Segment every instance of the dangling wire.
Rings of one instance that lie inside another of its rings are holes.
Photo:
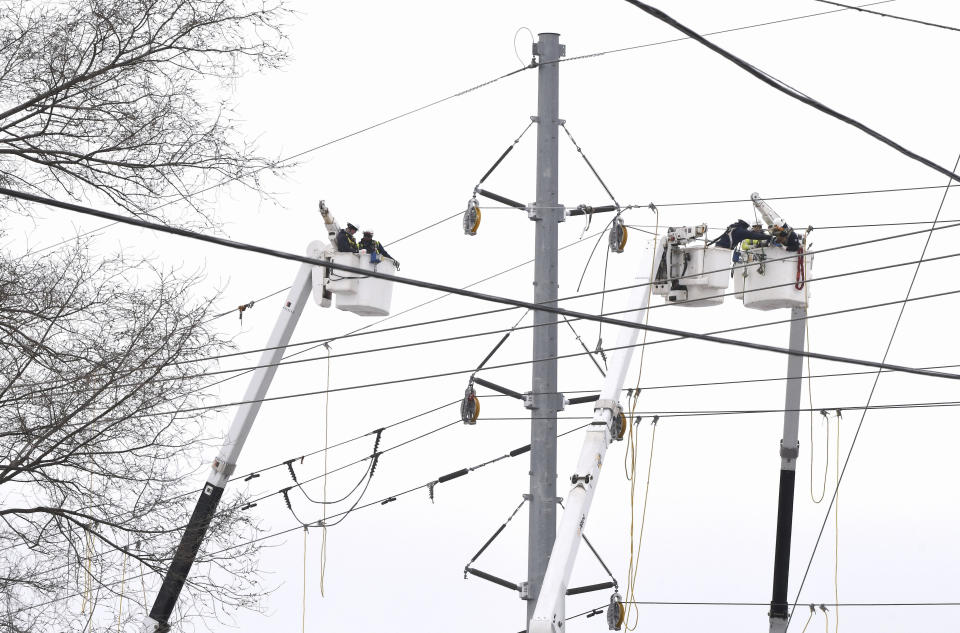
[[[606,296],[608,272],[608,267],[610,254],[610,250],[607,248],[605,260],[602,287],[602,291],[600,295],[600,300],[601,302],[599,314],[604,314],[605,300]],[[597,350],[602,353],[603,349],[602,342],[602,330],[603,324],[601,320],[598,329],[598,333]],[[608,370],[605,353],[603,354],[604,365]]]

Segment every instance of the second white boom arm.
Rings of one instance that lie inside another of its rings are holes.
[[[569,493],[533,616],[528,627],[529,633],[561,633],[564,629],[564,600],[584,527],[595,492],[606,451],[613,439],[620,412],[619,399],[639,334],[640,329],[619,327],[616,348],[612,353],[608,372],[595,409],[593,420],[586,434],[576,469],[571,479],[573,486]],[[662,256],[666,237],[644,242],[636,284],[630,295],[629,304],[633,309],[620,318],[638,324],[642,322],[651,294],[651,284]]]

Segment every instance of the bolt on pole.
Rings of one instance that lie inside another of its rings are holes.
[[[557,316],[535,310],[533,336],[532,402],[528,405],[531,409],[530,510],[528,548],[527,622],[532,617],[556,536],[557,496],[557,411],[562,409],[562,394],[557,393]],[[534,303],[555,306],[558,296],[558,224],[564,220],[564,209],[558,202],[559,59],[566,53],[557,33],[540,33],[533,51],[538,59],[537,159],[536,164],[536,201],[529,213],[531,220],[536,221]]]

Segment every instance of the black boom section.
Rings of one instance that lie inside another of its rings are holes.
[[[149,616],[160,624],[159,632],[169,631],[168,621],[197,554],[223,492],[225,488],[206,484],[202,492],[159,591]]]

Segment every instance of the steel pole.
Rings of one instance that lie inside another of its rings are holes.
[[[532,389],[533,397],[528,405],[531,409],[530,512],[528,545],[527,622],[532,618],[556,536],[557,496],[557,411],[562,409],[562,394],[557,393],[557,318],[555,314],[534,311]],[[558,203],[559,60],[565,52],[557,33],[540,33],[534,52],[538,59],[538,84],[536,201],[528,213],[535,222],[535,264],[534,303],[555,306],[558,295],[558,224],[564,220],[564,210]]]
[[[799,450],[798,432],[802,379],[802,368],[803,356],[791,354],[788,358],[788,375],[786,388],[783,436],[780,449],[781,463],[772,596],[770,612],[770,633],[784,633],[787,627],[789,610],[788,589],[796,467]],[[804,337],[807,312],[806,307],[793,307],[791,313],[791,319],[789,347],[791,351],[803,352],[804,347]]]

